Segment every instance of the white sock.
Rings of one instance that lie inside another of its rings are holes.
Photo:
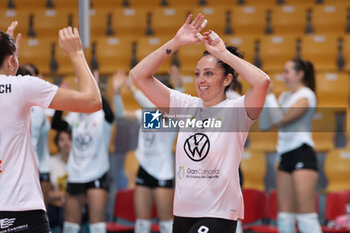
[[[293,213],[283,212],[279,212],[278,215],[277,220],[277,224],[279,233],[295,233],[295,223],[296,215]]]
[[[80,225],[75,223],[65,221],[63,227],[63,233],[79,233],[80,229]]]
[[[101,222],[99,223],[89,224],[90,232],[91,233],[106,233],[106,224],[105,222]]]
[[[301,233],[322,233],[321,227],[319,221],[317,213],[307,213],[303,214],[297,214],[298,226]]]
[[[237,220],[237,222],[236,233],[243,233],[242,224],[240,220]]]
[[[159,226],[160,224],[160,233],[172,233],[173,224],[173,220],[169,220],[165,221],[160,221]]]
[[[147,219],[137,219],[135,225],[135,233],[149,233],[151,232],[150,228],[152,223],[152,221]]]

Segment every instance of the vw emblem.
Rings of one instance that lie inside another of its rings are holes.
[[[184,150],[189,158],[194,161],[198,162],[202,160],[208,155],[210,147],[210,142],[208,136],[202,133],[197,133],[186,139],[186,140],[184,144]]]

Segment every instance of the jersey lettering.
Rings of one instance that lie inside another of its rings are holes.
[[[1,84],[0,87],[0,94],[12,93],[11,92],[11,84]]]

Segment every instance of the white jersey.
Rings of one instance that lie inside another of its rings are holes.
[[[176,138],[177,132],[146,132],[142,131],[142,125],[139,131],[137,148],[135,154],[142,168],[148,173],[154,177],[159,180],[169,180],[174,178],[174,157],[172,151],[173,146]],[[137,117],[141,126],[142,114],[142,110],[136,110],[135,113]]]
[[[92,181],[99,178],[109,170],[109,157],[108,152],[112,128],[112,124],[108,123],[105,119],[105,115],[103,109],[94,113],[89,114],[73,113],[69,113],[66,118],[66,120],[72,128],[72,146],[68,161],[68,181],[72,183],[84,183]]]
[[[50,173],[50,158],[49,149],[48,136],[50,128],[50,124],[46,116],[46,111],[42,108],[37,106],[33,106],[31,110],[31,114],[32,136],[32,142],[37,161],[40,173]]]
[[[39,106],[46,109],[49,106],[57,91],[57,86],[51,84],[38,78],[29,76],[8,76],[0,75],[0,211],[20,211],[41,209],[45,211],[45,207],[40,186],[38,168],[32,144],[30,110],[32,106]]]
[[[51,167],[50,176],[50,182],[52,185],[54,190],[66,190],[67,186],[68,177],[67,164],[62,158],[63,157],[59,154],[55,154],[50,157],[50,163]]]
[[[220,132],[215,132],[207,130],[200,132],[187,132],[181,128],[179,132],[176,150],[176,180],[174,204],[174,215],[185,217],[211,217],[235,220],[244,218],[244,212],[243,199],[239,179],[239,175],[238,171],[245,142],[250,128],[254,121],[248,117],[244,104],[244,96],[237,99],[227,99],[213,107],[222,108],[225,112],[231,110],[231,114],[219,115],[221,122],[228,122],[233,125],[235,130],[225,132],[225,128]],[[199,98],[184,94],[171,89],[170,96],[170,115],[174,116],[178,114],[183,115],[189,114],[196,118],[202,111],[206,111],[212,109],[203,107],[203,101]],[[191,108],[192,112],[185,112]]]
[[[313,148],[314,143],[312,139],[312,122],[316,106],[316,97],[313,91],[306,87],[304,87],[293,93],[289,91],[281,94],[278,100],[283,112],[285,112],[299,100],[303,98],[307,99],[309,107],[305,114],[296,120],[280,128],[279,127],[278,135],[277,152],[280,154],[293,150],[299,147],[304,143],[309,145]]]

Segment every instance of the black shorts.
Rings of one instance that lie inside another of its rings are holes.
[[[50,173],[41,173],[39,174],[40,180],[40,182],[50,182]]]
[[[281,156],[281,160],[278,168],[280,171],[284,171],[290,173],[291,173],[296,170],[305,169],[309,169],[313,170],[318,171],[318,166],[316,154],[312,147],[306,144],[303,144],[303,145],[291,151],[282,154]]]
[[[86,194],[89,189],[96,189],[94,188],[101,189],[105,189],[107,192],[109,189],[109,185],[107,177],[107,173],[105,173],[102,177],[93,181],[85,183],[69,183],[68,181],[67,188],[67,193],[71,195],[73,195]]]
[[[152,189],[161,187],[162,188],[174,188],[174,179],[166,180],[159,180],[154,177],[151,175],[140,166],[138,172],[136,180],[136,184],[139,185],[148,187]]]
[[[16,233],[49,233],[50,231],[49,222],[45,211],[41,210],[32,210],[30,211],[0,211],[0,233]]]
[[[235,233],[236,231],[237,221],[218,218],[196,218],[180,217],[174,216],[173,227],[173,233]]]

